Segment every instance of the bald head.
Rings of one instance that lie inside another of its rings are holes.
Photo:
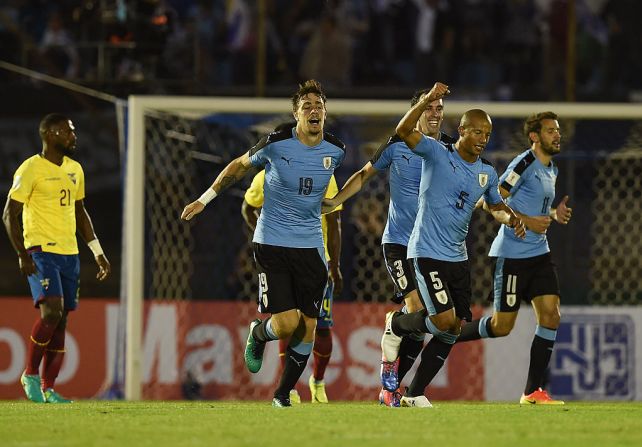
[[[460,121],[460,127],[467,128],[477,125],[481,123],[489,123],[492,127],[492,122],[490,116],[484,111],[480,109],[472,109],[465,112]]]

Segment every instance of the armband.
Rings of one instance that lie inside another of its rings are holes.
[[[87,244],[90,250],[91,250],[95,257],[97,257],[104,254],[103,250],[98,239],[97,238],[93,240],[88,242]]]
[[[196,200],[201,203],[205,206],[218,195],[217,194],[212,188],[209,188]]]

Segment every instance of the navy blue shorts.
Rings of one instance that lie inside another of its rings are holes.
[[[76,309],[78,305],[79,287],[79,273],[80,267],[78,255],[63,255],[39,251],[34,251],[30,249],[30,253],[37,270],[35,274],[29,275],[28,279],[35,307],[39,307],[40,302],[49,297],[64,297],[64,309],[68,310],[72,310]]]
[[[334,286],[330,280],[328,281],[325,294],[323,299],[321,311],[319,316],[317,320],[317,329],[325,329],[329,328],[333,326],[333,321],[332,310],[333,298]]]

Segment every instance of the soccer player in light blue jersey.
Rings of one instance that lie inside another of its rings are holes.
[[[406,314],[391,312],[386,315],[386,326],[382,340],[382,357],[384,361],[395,361],[398,355],[402,335],[430,333],[434,335],[422,352],[421,361],[412,382],[401,400],[401,406],[432,407],[423,392],[443,365],[460,331],[461,320],[471,321],[470,302],[471,297],[470,272],[465,242],[471,217],[478,200],[483,197],[491,210],[507,212],[508,222],[518,237],[523,237],[525,230],[521,221],[503,201],[498,190],[498,177],[492,165],[479,156],[488,142],[492,129],[490,117],[483,111],[478,109],[468,111],[462,117],[458,128],[459,138],[456,143],[444,146],[435,140],[416,131],[416,123],[428,104],[448,93],[448,86],[437,82],[426,96],[408,111],[397,126],[397,133],[412,151],[423,158],[418,211],[408,245],[408,257],[413,262],[419,295],[425,307],[423,311]]]
[[[262,139],[249,151],[228,164],[205,193],[197,200],[187,205],[180,218],[189,220],[202,211],[207,203],[232,184],[244,176],[252,166],[265,169],[264,203],[253,237],[253,249],[259,277],[259,311],[271,314],[267,319],[251,321],[245,352],[245,362],[251,373],[260,371],[265,344],[272,340],[291,338],[282,375],[272,402],[274,407],[290,407],[289,394],[305,368],[313,346],[316,323],[320,313],[328,276],[321,225],[321,204],[334,171],[341,163],[345,155],[345,145],[338,139],[324,130],[326,114],[326,98],[320,84],[312,79],[302,84],[292,98],[293,115],[297,123],[295,128],[272,133]]]
[[[415,287],[414,269],[407,258],[407,246],[417,213],[419,189],[421,174],[422,158],[413,152],[400,137],[395,134],[387,139],[381,146],[369,162],[349,178],[338,194],[331,199],[325,199],[322,208],[324,212],[332,210],[360,191],[367,182],[378,172],[389,170],[390,200],[387,221],[382,238],[383,253],[387,269],[395,287],[395,296],[391,299],[397,303],[406,302],[401,312],[408,313],[422,310],[423,306]],[[424,334],[413,334],[402,339],[398,362],[382,362],[381,376],[384,386],[380,393],[380,402],[388,406],[399,406],[400,394],[397,390],[398,385],[409,370],[423,347]],[[453,143],[457,140],[440,131],[444,113],[443,99],[438,99],[429,103],[417,122],[418,131],[445,144]],[[416,91],[411,100],[411,106],[415,105],[430,89]]]
[[[530,351],[531,355],[529,370],[524,393],[520,400],[520,404],[534,404],[561,405],[563,401],[552,399],[543,388],[546,370],[550,360],[560,320],[560,296],[557,271],[551,257],[545,230],[553,220],[561,224],[568,224],[572,215],[572,209],[567,206],[568,196],[564,197],[556,208],[552,208],[558,169],[551,159],[560,152],[561,133],[556,114],[552,112],[542,112],[529,116],[524,125],[524,132],[532,146],[513,159],[500,179],[500,193],[527,225],[528,230],[524,239],[517,238],[502,225],[491,247],[489,255],[494,258],[493,291],[494,311],[492,316],[486,316],[463,326],[458,342],[487,338],[508,336],[514,326],[521,301],[530,302],[534,309],[537,323]]]

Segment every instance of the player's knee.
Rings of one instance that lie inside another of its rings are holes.
[[[49,324],[58,325],[63,319],[63,315],[64,313],[62,309],[54,308],[50,307],[46,307],[41,309],[41,318]]]
[[[551,310],[541,314],[539,320],[539,325],[547,328],[556,329],[559,327],[561,317],[558,309],[551,309]]]
[[[276,334],[280,339],[285,338],[292,336],[296,330],[299,324],[299,319],[297,315],[276,315],[272,317],[272,325],[273,329]]]
[[[457,330],[456,319],[453,315],[451,319],[451,317],[449,316],[443,316],[440,318],[431,319],[434,325],[440,332],[445,332],[449,331],[453,333],[459,333],[455,331]]]
[[[411,293],[405,298],[405,302],[408,313],[418,312],[424,309],[424,307],[417,293]]]
[[[500,323],[496,325],[492,325],[492,329],[494,337],[504,337],[508,335],[509,335],[512,330],[513,326],[512,324]]]

